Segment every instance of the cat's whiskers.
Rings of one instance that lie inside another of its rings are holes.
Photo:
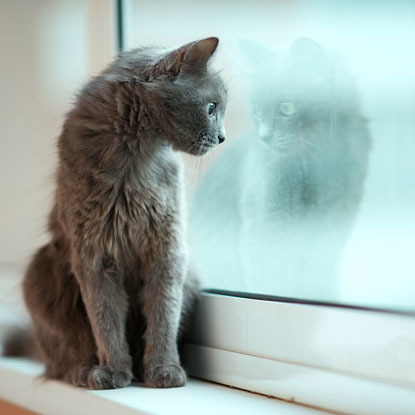
[[[291,148],[292,148],[292,144],[291,140],[283,139],[277,141],[275,146],[274,147],[274,148],[278,154],[283,156],[287,153],[288,153]]]
[[[200,158],[199,171],[199,184],[203,176],[203,172],[207,169],[205,168],[210,164],[206,162],[211,158],[212,154],[210,151],[208,154],[203,157]]]
[[[282,140],[277,142],[277,146],[275,147],[280,148],[288,148],[292,146],[292,145],[291,141],[287,140]]]
[[[311,151],[307,151],[307,149],[305,148],[303,149],[306,154],[321,168],[323,168],[323,166],[322,164],[318,159]]]
[[[195,184],[196,175],[197,176],[199,177],[198,182],[199,184],[200,180],[200,164],[202,157],[201,159],[201,154],[203,150],[203,146],[201,144],[197,152],[196,157],[195,163],[193,165],[193,169],[190,186],[193,188]],[[198,144],[196,141],[193,145]]]
[[[201,178],[201,169],[203,161],[203,159],[204,158],[200,157],[198,159],[198,167],[197,165],[198,169],[197,168],[198,172],[198,184],[200,184]]]
[[[318,152],[320,152],[320,149],[319,149],[313,144],[309,141],[303,138],[302,137],[301,142],[308,145],[313,149]]]
[[[321,150],[312,143],[302,137],[301,142],[305,144],[307,146],[303,146],[303,151],[321,168],[323,167],[322,163],[319,161],[317,155],[314,153],[321,153]]]
[[[197,165],[200,159],[196,158],[193,163],[193,166],[191,178],[190,187],[193,188],[195,183],[195,180]]]
[[[232,76],[225,80],[223,80],[223,83],[225,87],[226,88],[230,82],[234,80],[234,77]]]
[[[297,157],[298,155],[303,165],[304,168],[306,165],[306,161],[304,157],[304,156],[301,151],[299,151],[296,153]]]
[[[190,152],[197,143],[197,141],[193,143],[185,152],[191,154]]]

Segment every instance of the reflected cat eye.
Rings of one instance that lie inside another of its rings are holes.
[[[284,102],[279,104],[279,109],[282,114],[287,115],[292,115],[295,111],[295,106],[293,103],[289,102]]]

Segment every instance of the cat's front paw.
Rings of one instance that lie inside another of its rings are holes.
[[[170,365],[163,365],[152,368],[145,373],[145,384],[150,387],[161,388],[179,387],[185,385],[187,379],[186,374],[182,367],[176,364],[172,364]]]
[[[130,370],[118,370],[110,366],[95,366],[90,372],[88,378],[88,386],[93,389],[110,389],[121,388],[127,386],[131,383],[132,379],[132,374]]]

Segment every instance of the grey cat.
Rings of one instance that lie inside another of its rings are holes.
[[[227,289],[302,298],[334,301],[337,294],[336,271],[363,194],[371,141],[367,121],[361,111],[357,89],[354,80],[337,54],[327,50],[311,39],[299,38],[286,50],[275,51],[254,41],[239,41],[249,72],[251,113],[256,128],[235,141],[218,159],[204,178],[194,198],[190,219],[195,259],[211,284]],[[214,281],[217,275],[226,275],[226,280]],[[214,250],[215,262],[209,259]],[[221,234],[214,234],[216,228]]]
[[[178,339],[198,293],[197,277],[189,270],[184,211],[183,172],[181,159],[177,151],[198,155],[204,154],[224,140],[224,115],[226,103],[226,92],[222,79],[208,66],[219,40],[213,37],[190,43],[171,51],[155,47],[141,48],[124,53],[112,64],[83,88],[67,117],[58,141],[59,162],[55,203],[49,218],[50,242],[36,253],[27,270],[24,282],[24,298],[32,319],[36,340],[46,365],[46,377],[65,380],[74,385],[96,389],[117,388],[128,385],[135,378],[152,387],[174,387],[184,385],[187,380],[178,355]]]

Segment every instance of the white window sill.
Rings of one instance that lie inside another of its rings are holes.
[[[41,363],[25,359],[9,358],[0,357],[0,399],[4,400],[43,415],[98,414],[102,415],[111,414],[124,415],[129,414],[176,415],[204,415],[263,415],[267,414],[278,415],[315,415],[327,413],[288,402],[200,380],[190,379],[185,387],[172,389],[152,389],[137,385],[115,390],[90,391],[72,387],[62,382],[52,381],[45,381],[40,376],[44,371]],[[17,267],[0,264],[0,340],[6,329],[14,324],[20,325],[29,318],[22,304],[20,284],[22,270]]]
[[[164,389],[152,389],[137,385],[115,390],[91,391],[73,387],[58,381],[45,381],[40,376],[44,367],[39,363],[25,359],[7,358],[0,358],[0,398],[38,413],[46,415],[75,414],[87,414],[148,415],[195,415],[211,414],[220,415],[260,415],[264,414],[281,415],[315,415],[327,413],[287,402],[254,394],[199,380],[189,379],[188,383],[184,388]]]

